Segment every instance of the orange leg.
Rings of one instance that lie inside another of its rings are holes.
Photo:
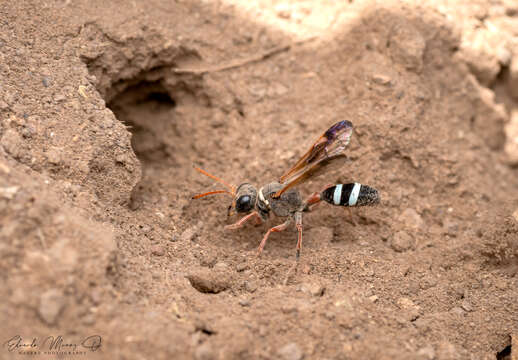
[[[281,224],[270,229],[268,231],[263,238],[258,248],[258,254],[259,256],[262,252],[268,238],[271,232],[277,232],[284,231],[290,223],[292,219],[288,219],[287,221],[282,224]]]
[[[228,230],[232,230],[240,228],[249,220],[254,217],[256,218],[256,222],[257,222],[261,223],[262,221],[261,217],[259,215],[256,211],[253,211],[253,212],[240,219],[240,220],[233,224],[225,226],[225,229]]]
[[[300,257],[300,253],[302,244],[302,229],[303,231],[302,222],[302,212],[297,212],[294,216],[296,224],[296,227],[298,231],[298,238],[296,254],[296,261],[292,267],[289,270],[283,283],[285,286],[288,283],[291,273],[298,268],[299,261]]]
[[[302,233],[303,229],[302,222],[302,213],[298,211],[295,215],[296,227],[298,231],[298,239],[296,251],[296,260],[298,261],[300,257],[300,253],[302,244]]]

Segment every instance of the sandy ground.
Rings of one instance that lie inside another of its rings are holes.
[[[518,3],[511,1],[376,2],[372,1],[97,1],[5,1],[0,2],[0,305],[1,358],[201,359],[518,359]],[[346,210],[326,205],[304,216],[304,239],[300,264],[284,283],[295,257],[296,229],[272,234],[260,258],[255,251],[266,230],[284,220],[273,218],[265,225],[225,231],[230,198],[223,194],[192,201],[191,195],[221,187],[192,169],[193,163],[235,185],[247,181],[260,186],[277,179],[333,122],[348,119],[355,127],[345,166],[298,187],[305,196],[329,183],[360,182],[378,188],[382,199],[380,206],[354,209],[352,219]]]

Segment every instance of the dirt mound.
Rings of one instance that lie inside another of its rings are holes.
[[[518,267],[518,185],[513,136],[516,104],[514,62],[518,59],[516,7],[512,3],[458,2],[431,6],[369,3],[263,2],[170,2],[157,0],[150,6],[91,1],[54,3],[26,2],[0,6],[0,146],[0,254],[3,344],[2,357],[20,357],[20,351],[70,351],[66,347],[50,349],[41,340],[58,334],[90,356],[105,358],[121,357],[221,359],[237,358],[328,359],[510,359],[515,350],[510,343],[518,337],[517,273]],[[254,252],[267,229],[283,221],[275,218],[263,227],[248,226],[233,232],[223,230],[230,198],[222,195],[191,201],[192,194],[219,188],[192,168],[193,163],[235,185],[246,181],[260,186],[278,178],[331,123],[346,119],[355,124],[346,166],[299,187],[305,196],[329,183],[361,182],[376,187],[382,196],[381,206],[355,209],[352,218],[341,209],[324,205],[304,217],[304,236],[301,263],[293,273],[296,229],[272,234],[260,258]],[[90,344],[102,338],[101,349]]]

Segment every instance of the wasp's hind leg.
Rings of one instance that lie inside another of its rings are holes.
[[[302,233],[303,229],[302,222],[302,212],[296,212],[294,216],[297,230],[298,232],[298,238],[296,252],[296,258],[297,262],[299,261],[301,248],[302,244]]]
[[[271,232],[280,232],[285,230],[291,222],[291,219],[288,219],[287,221],[283,223],[268,230],[268,231],[263,238],[258,248],[258,254],[259,256],[262,252],[268,238]]]
[[[262,220],[259,214],[255,211],[253,211],[253,212],[245,216],[235,223],[230,225],[225,226],[225,230],[234,230],[240,228],[249,220],[255,217],[256,219],[256,224],[258,224],[262,223]]]
[[[298,231],[298,239],[296,251],[296,260],[293,265],[289,269],[283,282],[284,285],[287,285],[291,275],[292,275],[293,271],[297,271],[300,257],[300,253],[302,244],[302,229],[303,231],[302,222],[302,212],[296,212],[294,216],[296,224],[296,227]]]

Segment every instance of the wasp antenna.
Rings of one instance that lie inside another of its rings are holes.
[[[206,176],[212,179],[228,188],[233,196],[235,196],[236,188],[236,187],[227,183],[221,179],[213,175],[198,167],[194,166],[194,169]]]
[[[234,196],[234,194],[232,192],[225,190],[215,190],[217,191],[212,191],[205,193],[195,195],[190,199],[198,199],[209,195],[225,193],[232,195],[230,196]]]

